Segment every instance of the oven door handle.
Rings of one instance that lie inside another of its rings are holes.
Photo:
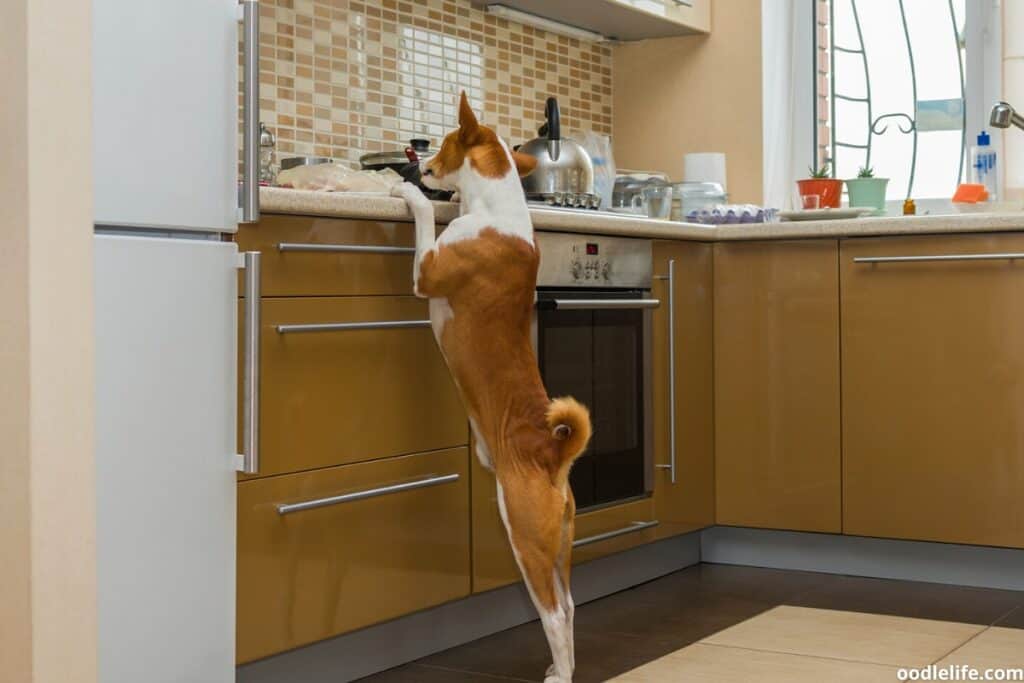
[[[660,299],[634,298],[632,299],[545,299],[537,301],[537,308],[544,310],[618,310],[641,309],[653,309],[660,306]]]

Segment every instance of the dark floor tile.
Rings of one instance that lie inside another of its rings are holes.
[[[754,616],[774,606],[774,603],[753,601],[726,595],[695,592],[683,594],[677,591],[671,596],[656,602],[635,599],[634,591],[628,590],[579,607],[576,612],[576,632],[621,634],[644,638],[672,645],[677,648],[683,647]]]
[[[551,661],[550,653],[540,623],[534,622],[419,660],[421,664],[457,670],[506,676],[541,682]],[[600,683],[678,649],[667,643],[617,634],[597,634],[578,630],[575,641],[576,657],[576,669],[573,679],[575,683]]]
[[[847,576],[837,577],[827,585],[786,601],[790,605],[891,615],[989,625],[1002,618],[1024,603],[1024,592],[1000,590],[917,582]]]
[[[375,675],[359,679],[359,683],[507,683],[514,682],[518,683],[525,680],[494,676],[479,673],[449,670],[413,664],[409,664],[386,671]]]
[[[635,601],[660,602],[665,600],[684,601],[699,595],[727,596],[743,600],[778,604],[813,589],[826,586],[834,579],[833,575],[813,572],[793,571],[753,567],[702,563],[641,585],[628,591],[633,593]]]
[[[1011,628],[1024,629],[1024,607],[1020,607],[996,622],[996,626],[1007,628]]]

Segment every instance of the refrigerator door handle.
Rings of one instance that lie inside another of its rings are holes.
[[[260,392],[260,361],[261,257],[260,252],[248,251],[243,254],[244,264],[244,320],[243,345],[243,451],[240,457],[239,471],[246,474],[255,474],[259,473],[260,455],[259,426]]]
[[[260,215],[258,173],[259,167],[259,0],[239,0],[242,7],[243,35],[243,176],[240,197],[240,223],[254,223],[259,221]]]

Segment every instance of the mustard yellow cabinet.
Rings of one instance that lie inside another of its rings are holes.
[[[470,594],[468,451],[463,447],[238,483],[237,662],[244,663]]]
[[[1024,296],[1024,261],[1005,258],[1005,254],[1024,253],[1024,235],[1010,234],[872,238],[844,241],[841,248],[844,531],[849,534],[1003,546],[1024,547]]]
[[[838,244],[833,239],[789,242],[717,243],[714,254],[714,349],[715,389],[716,516],[718,524],[838,533],[841,529]]]
[[[262,255],[262,293],[264,297],[294,296],[371,295],[395,295],[412,294],[412,276],[414,229],[411,223],[265,214],[257,225],[240,225],[236,239],[240,251],[259,251]]]
[[[651,294],[661,302],[653,315],[652,390],[655,518],[659,521],[657,536],[662,537],[710,526],[714,523],[714,430],[712,252],[711,244],[686,242],[656,242],[654,246],[654,282]]]
[[[297,297],[264,299],[262,309],[261,398],[260,437],[263,444],[259,477],[468,444],[468,421],[450,374],[434,340],[429,323],[428,302],[414,297],[383,297]]]

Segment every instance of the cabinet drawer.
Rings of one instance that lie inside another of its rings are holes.
[[[412,223],[335,219],[301,216],[265,215],[257,225],[240,225],[236,239],[240,251],[258,251],[262,253],[262,296],[400,295],[412,293],[413,248],[415,243],[414,230]]]
[[[237,662],[247,662],[467,595],[470,590],[468,449],[460,448],[239,483],[238,491]]]
[[[376,323],[422,322],[428,320],[427,302],[413,297],[350,297],[338,298],[264,299],[262,313],[261,404],[260,427],[262,454],[259,477],[467,444],[468,438],[467,416],[429,326],[375,328]],[[307,329],[309,325],[343,326]]]

